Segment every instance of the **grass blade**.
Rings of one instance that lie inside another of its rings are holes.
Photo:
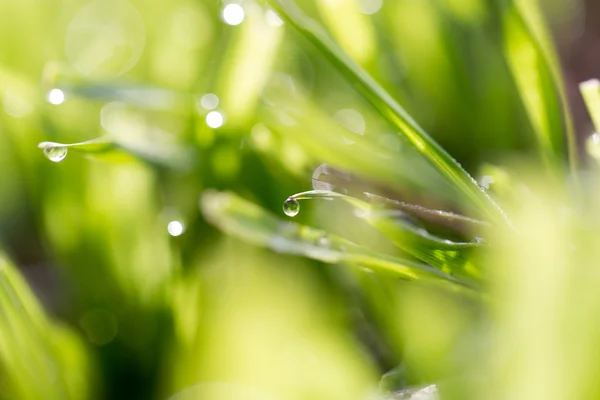
[[[25,281],[15,268],[0,254],[0,337],[0,384],[2,391],[0,397],[5,398],[33,399],[46,398],[67,399],[88,398],[91,394],[90,381],[90,364],[81,342],[72,332],[52,324],[48,319]]]
[[[123,141],[111,135],[102,137],[83,142],[67,144],[54,142],[42,142],[37,145],[51,161],[60,162],[66,157],[67,149],[76,151],[81,153],[108,161],[117,163],[134,161],[134,158],[155,166],[177,169],[187,169],[194,163],[193,155],[188,151],[177,146],[167,146],[155,143],[142,141]],[[59,154],[56,158],[52,154]]]
[[[390,256],[371,251],[366,248],[334,235],[327,234],[323,231],[283,221],[268,213],[259,207],[238,197],[232,193],[207,191],[202,194],[201,205],[203,213],[208,220],[226,233],[249,242],[255,245],[268,248],[277,252],[299,255],[327,263],[348,263],[370,268],[377,271],[390,272],[407,279],[440,279],[463,284],[455,278],[430,266],[413,261]]]
[[[326,199],[339,198],[345,200],[357,211],[355,214],[369,223],[387,237],[400,248],[414,257],[447,273],[461,275],[470,279],[479,279],[478,269],[470,263],[470,254],[477,248],[483,246],[479,240],[468,241],[452,240],[434,235],[423,228],[414,224],[407,218],[407,214],[400,210],[378,209],[359,199],[334,192],[318,190],[295,194],[289,197],[297,200],[316,199]]]
[[[395,152],[378,145],[370,138],[350,132],[325,113],[298,90],[285,90],[281,83],[275,80],[268,86],[270,103],[265,108],[265,121],[270,130],[275,133],[280,140],[296,144],[303,149],[313,164],[325,160],[337,168],[383,186],[393,188],[406,196],[416,195],[425,193],[437,199],[442,199],[456,205],[462,194],[404,140],[405,145],[400,151]],[[349,139],[352,145],[346,144]]]
[[[541,153],[546,163],[568,159],[572,169],[576,169],[578,161],[576,138],[573,129],[568,104],[562,82],[560,68],[536,0],[513,0],[504,6],[502,12],[502,23],[505,55],[536,137]]]
[[[292,25],[321,51],[355,87],[378,111],[381,115],[398,128],[408,140],[445,178],[459,189],[472,204],[476,206],[479,211],[488,216],[494,221],[502,220],[507,221],[507,217],[502,210],[485,192],[477,183],[436,141],[431,138],[393,98],[390,94],[365,71],[341,50],[320,25],[305,15],[293,0],[269,0],[270,4]]]

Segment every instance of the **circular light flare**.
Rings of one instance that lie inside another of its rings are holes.
[[[47,101],[52,104],[57,105],[62,104],[65,100],[65,95],[63,91],[59,89],[55,88],[55,89],[50,90],[47,95]]]
[[[225,23],[229,25],[235,26],[241,24],[245,18],[245,14],[243,9],[240,5],[236,4],[229,4],[224,7],[222,13],[222,17]]]
[[[224,123],[224,118],[222,114],[220,112],[216,111],[210,111],[206,116],[206,124],[211,128],[215,129],[221,127]]]
[[[201,106],[207,110],[214,110],[219,104],[219,99],[217,95],[211,93],[207,93],[201,97],[200,102]]]
[[[383,0],[358,0],[358,7],[360,12],[367,15],[372,15],[376,13],[382,8],[383,4]]]
[[[176,237],[182,235],[185,229],[183,224],[179,221],[174,220],[174,221],[169,222],[167,226],[168,233],[172,236]]]
[[[347,129],[359,135],[364,135],[366,128],[366,122],[364,118],[361,113],[353,109],[340,109],[335,113],[334,118],[343,126]]]

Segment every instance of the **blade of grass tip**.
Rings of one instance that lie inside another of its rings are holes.
[[[600,80],[595,79],[580,83],[580,90],[587,107],[590,115],[594,124],[596,132],[600,134]]]
[[[559,160],[567,160],[572,171],[576,171],[579,164],[577,144],[570,111],[557,56],[536,0],[514,0],[505,4],[502,13],[505,55],[535,132],[540,149],[546,161]]]
[[[54,162],[61,162],[66,156],[69,149],[85,154],[115,162],[126,162],[136,158],[151,165],[159,167],[165,167],[177,169],[187,169],[193,162],[193,156],[187,149],[172,145],[165,146],[146,141],[124,141],[118,140],[112,136],[108,135],[87,141],[67,144],[55,142],[42,142],[38,144],[38,148],[42,149],[46,157]]]
[[[268,0],[272,7],[295,28],[320,50],[355,87],[374,107],[381,115],[400,130],[414,147],[451,183],[459,188],[469,201],[494,221],[504,221],[510,224],[508,218],[502,209],[452,157],[416,123],[412,117],[394,100],[392,96],[363,69],[356,63],[334,42],[320,25],[304,14],[293,0]]]
[[[68,144],[47,141],[38,143],[38,148],[43,150],[49,148],[61,147],[64,148],[72,148],[77,151],[95,153],[107,151],[114,147],[114,143],[109,138],[103,137],[98,138],[87,141]]]

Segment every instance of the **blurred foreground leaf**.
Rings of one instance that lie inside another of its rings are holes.
[[[596,133],[600,133],[600,80],[594,79],[581,83],[580,88],[582,94],[585,101],[595,127]]]
[[[536,136],[541,153],[547,163],[552,163],[556,161],[568,160],[574,169],[577,165],[578,160],[576,139],[570,118],[570,112],[562,82],[560,67],[545,26],[536,0],[513,0],[504,4],[501,16],[503,28],[505,55]]]
[[[91,364],[88,355],[78,337],[72,332],[49,321],[25,281],[3,255],[0,256],[0,399],[71,399],[94,398],[92,390],[93,381]]]

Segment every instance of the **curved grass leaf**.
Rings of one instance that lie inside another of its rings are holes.
[[[146,141],[126,141],[120,140],[113,136],[109,135],[87,141],[68,144],[53,142],[41,142],[37,146],[45,152],[45,153],[54,149],[64,149],[71,150],[108,161],[118,163],[134,161],[136,159],[143,161],[154,166],[171,168],[176,169],[186,169],[192,166],[194,162],[193,155],[189,150],[178,146],[166,146]]]
[[[427,208],[419,205],[413,204],[391,199],[374,194],[366,192],[363,194],[375,204],[379,204],[386,207],[400,210],[432,224],[448,228],[460,233],[466,233],[473,229],[479,229],[485,226],[490,226],[487,222],[451,212]]]
[[[433,208],[433,206],[426,206],[415,204],[426,200],[415,192],[401,193],[404,198],[404,202],[379,195],[371,192],[385,193],[389,196],[397,196],[401,194],[388,191],[385,187],[379,188],[348,173],[334,168],[327,164],[320,164],[313,173],[312,184],[314,190],[326,190],[360,198],[366,197],[370,203],[384,207],[401,210],[425,223],[433,229],[466,235],[484,226],[490,226],[488,222],[458,214]]]
[[[345,200],[356,210],[355,214],[369,223],[387,237],[400,248],[414,257],[447,273],[472,279],[479,279],[478,269],[470,261],[470,256],[474,249],[482,246],[482,242],[478,240],[468,241],[462,241],[452,240],[434,235],[423,228],[413,223],[405,212],[395,209],[379,209],[359,199],[334,192],[319,190],[295,194],[289,198],[299,200],[324,198],[328,199],[337,198]]]
[[[504,4],[501,15],[504,41],[504,50],[506,58],[535,134],[541,152],[546,162],[568,159],[573,169],[577,166],[578,161],[576,140],[572,125],[568,104],[562,82],[560,68],[543,22],[536,0],[514,0]]]
[[[477,183],[436,141],[432,139],[394,99],[387,91],[345,53],[339,47],[319,24],[305,15],[293,0],[269,0],[270,4],[293,26],[322,52],[335,66],[374,107],[382,116],[399,129],[403,135],[448,181],[459,189],[470,203],[476,206],[479,211],[494,221],[507,221],[507,217],[500,207],[495,203]]]
[[[283,140],[292,142],[302,148],[313,163],[326,161],[331,165],[365,179],[370,182],[393,188],[407,197],[425,194],[448,203],[460,205],[461,193],[416,151],[408,143],[396,152],[377,144],[370,138],[351,132],[338,123],[312,102],[297,88],[291,89],[288,81],[284,79],[274,79],[267,87],[265,123]],[[285,164],[284,155],[280,154]]]
[[[0,397],[30,400],[43,398],[70,399],[89,398],[91,392],[88,386],[90,381],[90,364],[81,342],[70,332],[51,323],[48,319],[23,278],[1,253],[0,255],[0,333],[0,371],[0,385],[2,389]]]
[[[348,263],[358,265],[378,271],[390,272],[404,278],[414,280],[418,279],[422,280],[441,279],[466,285],[459,280],[430,266],[407,260],[370,251],[366,248],[334,235],[330,235],[323,231],[280,220],[259,207],[238,197],[231,193],[223,192],[205,191],[201,198],[201,206],[204,216],[213,224],[228,234],[246,241],[258,246],[266,247],[277,252],[304,256],[327,263]]]

